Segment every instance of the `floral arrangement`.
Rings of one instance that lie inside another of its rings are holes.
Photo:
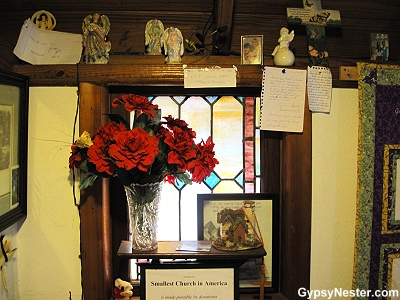
[[[200,183],[209,176],[215,165],[219,163],[215,157],[214,144],[209,136],[205,142],[195,143],[196,134],[185,121],[169,116],[161,118],[161,110],[146,97],[132,94],[126,94],[112,100],[112,106],[124,105],[128,112],[135,111],[136,115],[132,128],[120,115],[108,114],[110,121],[100,127],[92,137],[86,131],[71,145],[71,155],[69,159],[69,166],[71,170],[78,169],[85,171],[81,175],[80,188],[83,189],[91,185],[99,177],[106,177],[116,176],[125,187],[133,183],[139,184],[154,183],[164,181],[172,183],[176,180],[189,184],[193,182]]]

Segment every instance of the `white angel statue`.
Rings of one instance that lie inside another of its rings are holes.
[[[164,51],[167,56],[165,60],[167,64],[181,63],[182,61],[182,56],[184,53],[183,37],[180,30],[174,27],[170,27],[165,30],[163,37]]]

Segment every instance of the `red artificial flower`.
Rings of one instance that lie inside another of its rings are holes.
[[[83,161],[83,156],[82,158],[83,153],[86,153],[87,149],[76,146],[76,144],[73,144],[71,147],[71,154],[69,158],[69,167],[72,171],[75,168],[79,168],[81,164]]]
[[[189,128],[187,123],[183,120],[177,119],[179,118],[174,118],[170,115],[167,115],[169,116],[163,118],[167,120],[166,121],[167,127],[173,131],[174,131],[175,128],[179,128],[186,132],[192,139],[196,138],[196,132]]]
[[[185,171],[188,161],[196,157],[196,151],[194,148],[195,145],[192,136],[191,132],[183,130],[177,127],[175,127],[173,132],[167,132],[164,142],[169,146],[171,150],[168,154],[168,164],[174,164],[178,165],[178,170]]]
[[[188,169],[192,176],[192,181],[197,183],[201,183],[204,179],[208,177],[213,169],[214,169],[215,165],[219,163],[217,159],[214,158],[215,152],[213,151],[214,145],[211,141],[211,137],[209,137],[205,144],[203,140],[198,144],[196,145],[197,149],[196,158],[188,163]]]
[[[175,176],[171,175],[166,175],[164,179],[164,182],[167,182],[171,184],[174,184],[175,180]]]
[[[140,170],[146,172],[153,162],[158,153],[158,146],[159,140],[154,136],[152,136],[144,130],[140,128],[134,128],[134,129],[116,134],[115,139],[115,144],[110,145],[109,150],[110,156],[114,159],[117,166],[119,168],[130,170],[136,167]]]
[[[149,115],[152,119],[154,119],[157,113],[158,107],[158,105],[154,105],[146,96],[142,96],[133,94],[125,94],[118,98],[114,98],[112,102],[112,107],[116,107],[120,104],[124,105],[126,110],[129,112],[136,110],[140,111],[145,114]]]
[[[112,176],[116,168],[110,159],[109,151],[109,147],[115,142],[115,135],[120,132],[126,132],[126,127],[122,124],[111,121],[102,126],[99,128],[93,138],[93,145],[89,148],[88,153],[89,161],[95,164],[97,171],[101,173],[104,172]]]

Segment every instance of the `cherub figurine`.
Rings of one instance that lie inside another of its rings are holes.
[[[163,37],[164,51],[167,56],[165,60],[167,64],[180,63],[182,62],[182,58],[181,58],[184,53],[183,37],[180,30],[174,27],[170,27],[165,30]]]
[[[152,20],[151,20],[146,24],[145,33],[145,46],[147,46],[146,51],[148,54],[155,55],[160,55],[163,53],[162,52],[161,48],[163,43],[162,40],[162,36],[164,32],[164,27],[161,21],[156,19]]]
[[[294,31],[292,30],[289,34],[289,30],[287,28],[283,27],[280,31],[280,38],[278,39],[279,45],[276,46],[272,54],[270,55],[274,56],[273,60],[275,65],[280,66],[291,66],[295,63],[295,58],[293,52],[289,49],[289,45],[292,40],[293,40],[294,36]]]
[[[117,278],[114,283],[114,287],[112,295],[113,297],[112,299],[118,300],[120,299],[125,300],[129,300],[129,299],[133,294],[133,290],[132,292],[133,287],[132,286],[129,282],[121,280],[120,278]]]
[[[280,31],[280,37],[278,40],[279,45],[276,46],[272,54],[273,57],[279,49],[284,48],[289,48],[289,45],[292,40],[293,40],[294,36],[294,30],[292,30],[289,34],[289,30],[287,28],[283,27]]]
[[[110,29],[110,23],[108,17],[104,15],[100,16],[97,12],[92,15],[88,15],[84,20],[82,24],[83,36],[84,56],[84,60],[86,64],[107,64],[109,61],[109,52],[111,49],[111,44],[108,40],[108,33]]]

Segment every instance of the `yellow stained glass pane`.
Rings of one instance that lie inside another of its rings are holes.
[[[161,113],[162,117],[166,116],[171,115],[176,118],[178,117],[179,109],[178,105],[168,96],[158,96],[154,98],[153,103],[153,104],[157,104],[161,110]]]
[[[211,107],[209,103],[205,101],[202,97],[193,96],[188,99],[182,104],[181,109],[181,119],[185,120],[189,125],[196,133],[196,143],[200,142],[202,138],[205,142],[211,134]]]
[[[221,181],[214,189],[214,193],[243,193],[243,189],[237,184],[234,181],[228,180],[224,181]]]
[[[233,96],[224,96],[215,103],[213,109],[213,141],[215,144],[215,153],[219,163],[214,170],[222,179],[233,179],[243,168],[243,127],[242,123],[243,117],[243,107]]]

